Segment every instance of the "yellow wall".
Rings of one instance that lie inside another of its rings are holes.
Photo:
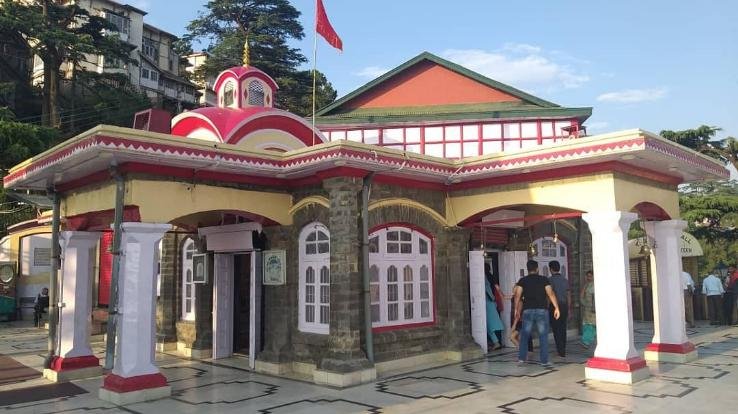
[[[51,225],[44,225],[23,230],[18,232],[12,233],[6,236],[5,240],[9,239],[10,241],[8,253],[8,260],[16,262],[16,271],[20,273],[20,256],[21,239],[28,236],[39,234],[51,233]],[[32,276],[20,274],[18,274],[16,289],[22,285],[31,284],[48,284],[50,275],[50,272],[44,272]]]
[[[617,201],[616,206],[617,210],[626,211],[630,211],[638,204],[642,202],[649,202],[657,205],[666,211],[672,219],[678,219],[680,216],[679,208],[678,193],[676,189],[669,189],[648,184],[647,182],[629,179],[625,179],[621,177],[616,177],[615,184],[615,196]]]
[[[262,129],[248,135],[235,144],[236,147],[252,150],[263,150],[266,148],[272,148],[274,147],[284,149],[288,151],[306,147],[305,144],[297,138],[283,131],[271,129]]]

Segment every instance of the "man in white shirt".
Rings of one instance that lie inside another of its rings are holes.
[[[694,288],[694,282],[690,274],[683,270],[681,275],[682,279],[682,283],[684,292],[685,316],[685,320],[688,327],[693,328],[695,327],[694,320],[693,296]]]
[[[721,308],[722,296],[724,290],[722,281],[718,277],[713,274],[709,274],[702,282],[702,293],[707,296],[710,318],[710,325],[720,325],[720,317],[719,313]]]

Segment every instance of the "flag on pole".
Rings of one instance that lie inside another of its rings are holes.
[[[342,51],[342,41],[332,26],[327,16],[322,0],[317,0],[316,13],[316,32],[320,34],[331,46]]]

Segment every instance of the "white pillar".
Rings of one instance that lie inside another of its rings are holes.
[[[627,239],[629,226],[637,217],[635,213],[617,211],[585,213],[581,217],[588,223],[592,238],[592,250],[594,277],[597,335],[597,345],[594,356],[587,363],[585,370],[585,378],[620,383],[633,383],[650,376],[645,362],[640,356],[634,345],[631,293]]]
[[[92,301],[92,273],[95,248],[101,235],[97,232],[65,231],[60,233],[61,261],[61,293],[58,300],[61,305],[58,333],[59,339],[56,348],[55,357],[52,361],[49,369],[44,369],[44,376],[53,381],[64,381],[92,376],[101,375],[102,369],[90,346],[89,327],[91,321]]]
[[[154,362],[156,339],[155,333],[156,267],[156,244],[171,227],[169,224],[156,224],[127,222],[122,224],[121,251],[121,259],[118,283],[118,310],[116,351],[112,373],[106,376],[99,397],[119,405],[160,398],[171,395],[171,388],[167,385],[167,381]]]
[[[652,250],[651,257],[651,276],[653,291],[654,323],[654,336],[651,344],[647,345],[644,357],[648,360],[674,362],[687,362],[697,358],[697,350],[687,339],[684,312],[684,295],[681,277],[682,268],[680,238],[683,230],[686,226],[686,222],[681,220],[668,220],[664,221],[645,222],[644,227],[648,239],[655,241],[655,246]]]

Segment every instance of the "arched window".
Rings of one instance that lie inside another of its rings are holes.
[[[303,332],[329,334],[330,308],[330,234],[327,228],[319,223],[310,223],[301,231],[299,239],[299,266],[298,329]]]
[[[248,85],[248,104],[255,106],[264,106],[265,98],[264,88],[262,83],[256,80],[251,80]]]
[[[567,249],[566,245],[560,241],[554,241],[552,237],[543,237],[533,241],[535,242],[538,254],[532,258],[537,261],[539,265],[539,274],[546,276],[550,276],[550,271],[547,265],[553,260],[557,260],[561,267],[561,274],[568,279],[567,266],[568,262]]]
[[[195,244],[194,240],[190,238],[185,241],[182,248],[182,303],[181,318],[182,320],[193,321],[195,320],[195,305],[196,301],[195,286],[193,282],[193,274],[194,270],[193,265],[193,256],[195,252]]]
[[[375,231],[370,235],[369,246],[371,316],[374,328],[431,323],[434,319],[433,311],[432,244],[430,239],[418,231],[404,227],[394,226]]]
[[[235,101],[235,88],[233,82],[226,82],[226,83],[223,90],[224,101],[223,102],[223,106],[228,107],[232,105]]]

